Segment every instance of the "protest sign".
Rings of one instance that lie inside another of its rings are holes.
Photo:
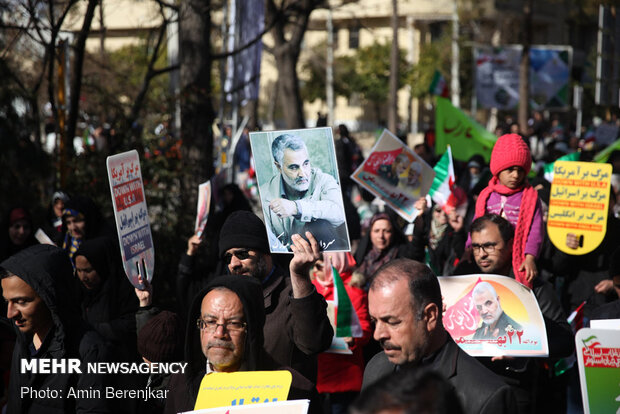
[[[547,228],[550,240],[560,251],[574,255],[581,255],[593,251],[602,241],[606,233],[612,169],[611,164],[606,164],[570,161],[556,161],[554,165],[553,178],[550,195]],[[573,234],[579,239],[579,246],[575,249],[570,248],[566,244],[568,234]]]
[[[575,338],[584,413],[617,413],[620,409],[620,331],[603,329],[583,328],[577,332]]]
[[[418,211],[414,206],[415,202],[428,194],[435,175],[434,170],[421,158],[388,130],[384,130],[368,157],[350,177],[361,186],[382,200],[409,223],[416,218]]]
[[[194,409],[234,406],[238,406],[268,402],[283,401],[287,399],[292,380],[292,374],[288,371],[282,370],[280,371],[248,371],[229,373],[213,373],[206,375],[202,379]]]
[[[255,164],[260,196],[271,253],[291,253],[291,235],[298,234],[305,238],[307,230],[315,237],[322,251],[350,251],[350,247],[332,132],[331,127],[282,131],[250,132],[250,138]]]
[[[443,316],[443,325],[458,345],[471,356],[515,356],[544,357],[548,355],[548,345],[544,321],[537,301],[532,291],[512,278],[504,276],[487,274],[461,276],[438,277],[446,310]]]
[[[137,282],[140,274],[144,280],[151,281],[154,273],[154,251],[147,206],[145,199],[138,152],[133,150],[127,152],[108,157],[106,162],[114,211],[115,219],[123,265],[126,275],[131,283],[138,288],[144,288]]]
[[[179,414],[307,414],[309,406],[309,400],[293,400],[289,401],[282,401],[239,406],[239,405],[198,410],[185,412]]]
[[[194,234],[198,235],[201,239],[208,219],[210,207],[211,195],[211,185],[210,181],[208,181],[199,185],[198,194],[197,210],[197,214]]]

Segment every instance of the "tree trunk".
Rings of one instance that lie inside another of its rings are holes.
[[[181,129],[181,137],[183,141],[182,152],[185,167],[182,178],[182,204],[188,213],[195,209],[198,185],[213,175],[213,135],[212,126],[215,116],[211,100],[211,72],[212,60],[210,54],[210,34],[211,28],[210,1],[198,0],[187,0],[180,3],[179,24],[180,49]]]
[[[82,81],[83,64],[85,52],[85,45],[94,15],[95,9],[98,4],[98,0],[89,0],[87,6],[82,27],[79,32],[74,50],[74,57],[72,67],[70,91],[70,104],[65,139],[65,146],[66,150],[72,153],[73,146],[73,142],[76,132],[77,123],[79,115],[79,105]]]
[[[302,101],[299,88],[299,82],[296,69],[296,65],[298,57],[284,50],[282,53],[276,53],[276,66],[278,67],[279,85],[279,92],[281,107],[283,111],[285,123],[287,128],[304,128],[305,124]]]
[[[523,44],[522,53],[519,70],[519,96],[518,119],[521,134],[524,135],[527,130],[527,124],[529,108],[529,76],[530,58],[529,53],[532,41],[532,28],[533,0],[526,0],[523,9],[524,17]]]
[[[398,89],[399,67],[399,54],[398,31],[399,21],[397,4],[399,0],[392,0],[393,12],[391,22],[393,35],[391,51],[390,66],[391,66],[389,84],[390,89],[389,94],[388,124],[388,128],[393,134],[398,134]]]
[[[323,0],[301,0],[285,2],[279,8],[273,0],[266,0],[266,7],[265,11],[266,27],[273,27],[271,31],[275,44],[273,52],[278,70],[279,98],[284,115],[287,128],[301,128],[305,126],[302,101],[299,88],[299,83],[296,68],[303,39],[311,12],[323,2]]]

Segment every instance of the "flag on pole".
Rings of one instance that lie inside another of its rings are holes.
[[[580,330],[583,326],[584,312],[584,306],[587,301],[583,301],[570,315],[567,319],[567,321],[571,327],[573,334]],[[568,370],[573,367],[573,366],[577,360],[575,352],[571,356],[563,358],[557,361],[554,365],[554,375],[557,376],[561,375]]]
[[[554,162],[545,164],[543,167],[544,173],[544,177],[547,181],[551,183],[553,182],[554,168],[555,160]],[[580,153],[575,151],[574,153],[568,154],[558,158],[556,161],[579,161]]]
[[[434,73],[430,86],[429,91],[432,95],[440,96],[445,98],[449,97],[449,92],[447,83],[445,79],[441,73],[437,69]]]
[[[608,159],[611,153],[615,150],[620,150],[620,139],[614,142],[606,148],[596,154],[593,159],[594,162],[603,163],[607,162]]]
[[[482,155],[488,163],[490,160],[491,152],[497,138],[474,120],[469,117],[458,108],[454,107],[450,100],[440,97],[436,97],[436,113],[435,117],[436,127],[436,134],[435,155],[443,154],[447,150],[447,145],[451,145],[454,157],[455,158],[462,161],[468,161],[470,157],[476,154]]]
[[[455,176],[452,155],[450,145],[447,145],[447,151],[442,156],[433,169],[436,173],[436,174],[430,189],[429,194],[435,203],[442,207],[446,204],[452,192],[455,181]]]
[[[345,288],[344,283],[337,270],[333,265],[332,270],[334,285],[334,300],[336,308],[336,337],[362,337],[363,335],[361,324]]]

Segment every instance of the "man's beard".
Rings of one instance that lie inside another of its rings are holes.
[[[283,179],[287,186],[296,191],[301,192],[307,191],[309,187],[310,182],[309,178],[302,177],[294,178],[289,178],[286,174],[282,174]]]
[[[489,326],[491,326],[496,323],[499,319],[503,311],[501,308],[501,307],[498,306],[497,311],[492,315],[493,317],[493,319],[489,321],[485,319],[484,322],[486,324]]]

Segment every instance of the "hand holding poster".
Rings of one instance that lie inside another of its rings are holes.
[[[418,212],[414,205],[417,200],[427,195],[436,173],[428,164],[388,130],[384,130],[368,157],[350,177],[356,182],[376,196],[383,200],[402,217],[410,223],[414,220]]]
[[[199,185],[198,195],[197,210],[197,214],[194,234],[196,234],[201,240],[208,219],[210,207],[211,195],[211,185],[210,181],[208,181]]]
[[[556,161],[554,165],[554,172],[550,195],[547,229],[551,241],[560,250],[568,254],[581,255],[593,251],[604,239],[607,227],[608,209],[612,170],[612,166],[608,164],[568,161]]]
[[[143,280],[151,281],[154,273],[154,251],[147,206],[145,200],[139,158],[137,151],[134,150],[108,157],[107,166],[116,224],[123,264],[126,275],[135,288],[145,288],[138,281],[138,276],[142,276]]]
[[[252,151],[256,165],[256,172],[265,223],[272,253],[291,253],[292,236],[299,233],[303,238],[308,230],[314,236],[322,251],[349,251],[350,247],[331,127],[299,130],[260,132],[250,132]]]
[[[617,413],[620,409],[620,331],[616,330],[583,328],[577,332],[575,338],[581,388],[584,413]]]
[[[458,345],[471,356],[536,356],[543,357],[548,355],[548,345],[544,321],[537,301],[532,291],[512,278],[498,275],[481,274],[477,275],[438,277],[447,311],[443,315],[443,325]]]

